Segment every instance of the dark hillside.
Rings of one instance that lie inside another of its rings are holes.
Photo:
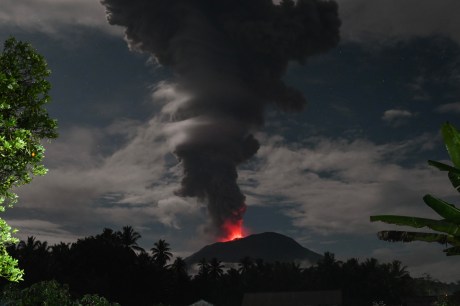
[[[207,259],[216,258],[224,262],[238,262],[245,257],[250,257],[254,259],[262,259],[266,262],[273,262],[277,261],[282,262],[307,261],[313,264],[320,260],[322,256],[302,246],[293,239],[278,233],[268,232],[251,235],[244,238],[226,242],[218,242],[204,247],[197,252],[185,259],[188,264],[198,263],[203,258]]]

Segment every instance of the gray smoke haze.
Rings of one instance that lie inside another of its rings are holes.
[[[175,153],[182,163],[185,172],[178,195],[197,197],[207,202],[213,232],[218,237],[227,237],[230,230],[227,225],[240,225],[246,208],[245,198],[237,184],[237,166],[255,155],[260,145],[251,133],[264,124],[264,111],[267,105],[273,104],[285,111],[302,111],[306,101],[299,91],[284,84],[282,80],[289,61],[304,62],[308,56],[327,51],[338,44],[340,23],[337,4],[332,1],[311,0],[285,1],[275,4],[270,0],[101,0],[102,4],[106,7],[109,23],[124,26],[130,48],[152,54],[160,64],[172,68],[175,74],[175,90],[189,96],[187,100],[174,107],[173,120],[192,123],[183,125],[185,137],[175,146]]]

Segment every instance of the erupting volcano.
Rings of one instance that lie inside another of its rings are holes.
[[[272,104],[285,111],[301,111],[307,102],[301,92],[284,84],[282,79],[290,61],[304,62],[308,56],[326,51],[339,43],[339,24],[337,3],[329,0],[282,0],[277,5],[271,0],[101,0],[106,9],[109,23],[126,27],[126,39],[131,49],[150,53],[159,64],[169,67],[174,73],[174,78],[159,84],[156,88],[176,93],[163,108],[161,117],[172,121],[169,125],[170,142],[174,147],[174,152],[183,167],[183,178],[177,194],[184,197],[196,197],[207,204],[210,221],[207,229],[217,240],[243,236],[242,221],[245,209],[245,197],[237,184],[237,167],[257,153],[259,144],[252,134],[263,125],[266,107]]]
[[[218,242],[205,246],[195,253],[185,259],[186,263],[190,266],[199,262],[204,258],[209,261],[213,258],[217,258],[225,263],[239,263],[243,257],[249,257],[253,259],[261,259],[266,262],[301,262],[304,264],[308,262],[312,264],[317,262],[323,258],[320,254],[314,252],[302,246],[291,238],[278,233],[267,232],[264,233],[249,235],[243,238],[225,242]]]
[[[243,238],[245,236],[245,232],[243,226],[243,220],[237,220],[235,224],[230,221],[224,222],[224,224],[222,225],[225,236],[219,238],[218,242],[225,242]]]

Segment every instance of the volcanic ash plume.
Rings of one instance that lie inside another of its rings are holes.
[[[231,236],[235,228],[240,229],[245,208],[245,198],[237,184],[237,166],[251,157],[258,151],[259,143],[250,133],[264,124],[264,108],[271,103],[286,111],[298,111],[303,109],[306,101],[299,91],[284,84],[281,79],[285,72],[289,61],[303,62],[308,56],[325,51],[337,45],[339,38],[339,22],[336,2],[330,1],[311,0],[283,1],[277,5],[270,0],[101,0],[107,11],[109,23],[126,27],[126,37],[131,49],[151,53],[161,65],[170,67],[175,73],[175,89],[189,98],[166,108],[173,111],[172,117],[182,129],[180,141],[176,143],[175,153],[183,164],[184,175],[178,195],[197,197],[207,202],[213,231],[221,239]]]

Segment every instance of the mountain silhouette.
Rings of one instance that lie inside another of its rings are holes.
[[[253,259],[261,259],[267,262],[303,262],[307,261],[312,264],[318,262],[323,256],[310,250],[302,246],[293,239],[281,234],[273,232],[266,232],[264,233],[251,235],[247,237],[226,242],[219,242],[205,246],[202,249],[188,257],[184,260],[190,265],[195,264],[204,258],[208,261],[214,257],[223,262],[236,263],[245,257],[249,257]]]

